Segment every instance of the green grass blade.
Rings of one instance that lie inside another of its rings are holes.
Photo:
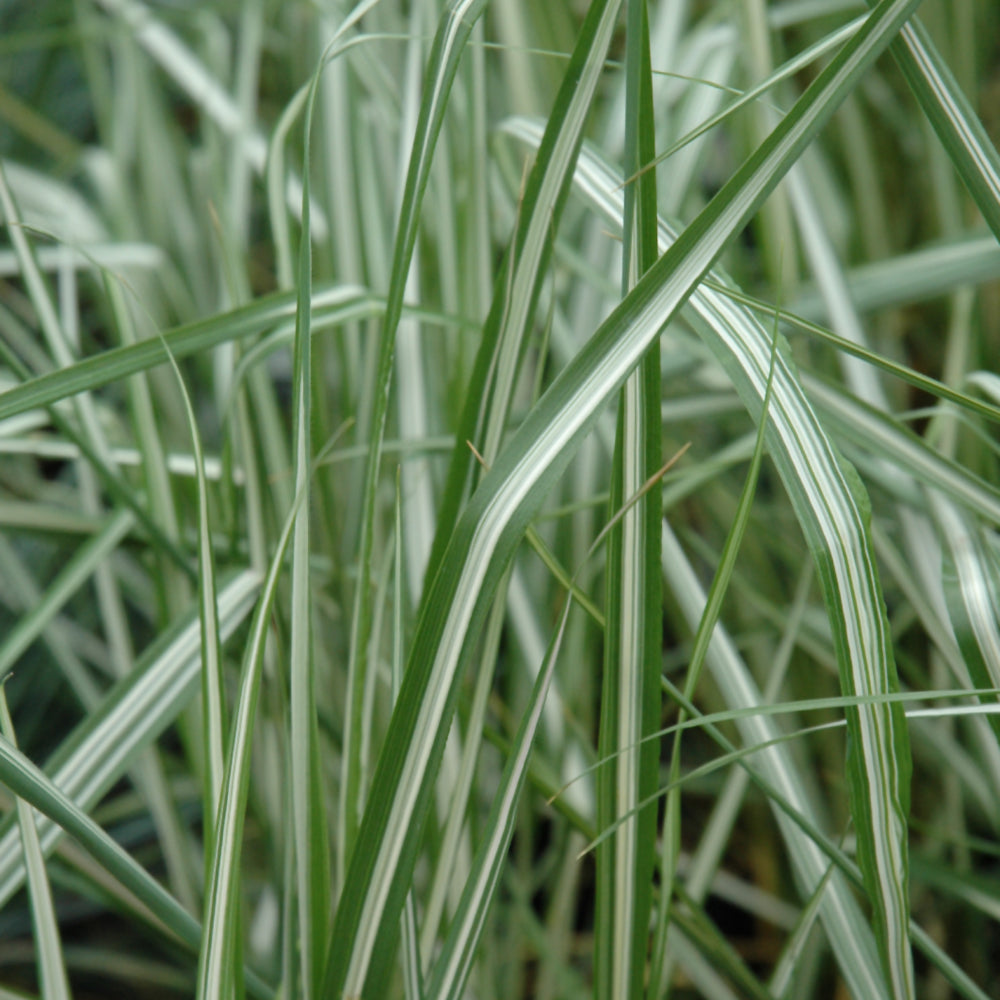
[[[837,433],[841,440],[873,456],[890,452],[899,466],[915,479],[946,495],[963,507],[994,524],[1000,524],[1000,490],[965,467],[940,454],[908,428],[860,400],[816,377],[803,374],[803,384],[824,420],[824,424]],[[907,485],[904,477],[896,475],[883,485],[891,489]],[[876,463],[871,463],[868,474],[874,477],[880,475]],[[908,490],[901,494],[901,499],[907,499]]]
[[[360,771],[361,707],[367,673],[367,649],[371,619],[371,597],[368,583],[371,572],[376,496],[397,333],[423,201],[435,149],[461,56],[473,27],[485,7],[485,0],[451,0],[441,17],[430,56],[400,210],[384,323],[380,337],[373,413],[362,500],[362,518],[359,543],[360,577],[356,590],[351,629],[350,658],[344,763],[340,800],[339,841],[342,863],[347,863],[353,851],[363,796]]]
[[[203,822],[206,857],[210,855],[214,839],[214,829],[224,774],[224,753],[226,737],[226,710],[215,563],[210,524],[208,492],[201,438],[191,400],[176,362],[171,358],[180,391],[191,436],[198,500],[197,548],[198,553],[199,617],[201,636],[201,688],[205,770],[203,801]]]
[[[372,802],[362,822],[363,853],[354,855],[334,929],[325,992],[361,992],[377,940],[385,946],[390,939],[379,931],[384,923],[394,935],[413,857],[405,834],[426,810],[429,781],[440,758],[444,720],[449,719],[467,636],[477,634],[500,576],[526,526],[596,416],[601,403],[622,384],[664,324],[688,298],[697,282],[754,211],[917,6],[916,0],[897,0],[883,3],[819,77],[771,136],[641,281],[557,379],[502,452],[459,521],[425,602],[403,684],[373,783]],[[866,835],[877,836],[879,846],[900,847],[898,813],[891,804],[900,793],[893,766],[886,782],[873,786],[873,804],[893,820],[876,833],[871,820],[861,815]],[[895,739],[895,728],[865,734],[864,753],[880,759]],[[859,670],[884,667],[884,649],[852,649]],[[877,896],[880,918],[895,931],[900,924],[895,897]],[[905,941],[886,951],[905,979]],[[892,885],[899,885],[898,857],[894,852],[885,862]],[[767,372],[766,352],[754,405],[759,410]],[[869,888],[877,891],[881,885],[874,877]]]
[[[541,720],[544,704],[560,649],[572,602],[568,597],[557,631],[547,652],[513,742],[484,828],[486,832],[476,853],[471,872],[446,938],[429,977],[427,995],[438,1000],[460,1000],[486,919],[505,865],[534,738]]]
[[[941,496],[931,495],[932,508],[946,546],[946,554],[943,583],[951,623],[967,669],[975,686],[986,690],[1000,686],[1000,633],[996,612],[998,605],[998,565],[988,539],[970,526],[966,518]],[[990,714],[989,721],[1000,738],[1000,718]]]
[[[203,935],[199,959],[196,995],[199,1000],[211,1000],[229,995],[234,986],[233,960],[236,952],[237,900],[240,849],[250,775],[249,763],[252,732],[262,681],[264,654],[271,610],[286,551],[296,522],[297,503],[287,518],[257,601],[244,654],[240,686],[227,752],[225,777],[216,824],[216,836],[204,906]]]
[[[620,10],[621,0],[591,3],[542,138],[517,211],[514,233],[495,284],[493,301],[484,325],[474,367],[466,389],[464,406],[458,424],[456,439],[438,514],[438,528],[430,556],[427,579],[434,577],[450,539],[450,527],[458,517],[472,474],[473,456],[463,442],[476,442],[488,464],[492,464],[506,424],[524,339],[535,309],[550,261],[552,234],[558,227],[588,112]]]
[[[0,777],[12,792],[76,839],[99,864],[125,887],[160,920],[168,930],[192,952],[197,952],[202,938],[201,927],[197,920],[84,811],[75,804],[41,771],[8,742],[0,742]],[[264,1000],[274,993],[255,975],[247,969],[245,973],[251,994]]]
[[[170,354],[179,361],[228,342],[254,336],[275,329],[293,330],[297,301],[294,293],[280,292],[259,298],[247,305],[209,318],[188,323],[164,333],[162,338],[144,340],[134,345],[115,348],[79,361],[67,368],[41,375],[0,395],[0,421],[66,399],[79,393],[99,388],[167,362]],[[379,313],[381,306],[362,288],[334,286],[317,291],[313,298],[313,331]]]
[[[659,530],[661,507],[658,491],[650,490],[629,508],[609,534],[606,579],[606,624],[599,753],[605,757],[615,753],[614,765],[598,772],[598,825],[603,827],[627,816],[597,856],[597,887],[595,925],[595,997],[641,996],[645,977],[656,832],[656,808],[635,809],[657,785],[659,752],[656,742],[641,740],[659,726],[662,614]],[[644,1],[628,0],[626,20],[626,94],[625,177],[639,177],[625,188],[622,225],[624,236],[622,291],[625,296],[658,258],[656,172],[641,169],[654,161],[654,124],[648,29]],[[627,497],[635,496],[661,465],[660,356],[658,341],[652,344],[637,370],[630,375],[621,394],[609,509],[616,511]]]
[[[0,647],[0,678],[7,675],[18,659],[46,627],[72,595],[92,577],[95,566],[117,547],[135,526],[135,519],[130,511],[120,511],[109,519],[94,536],[86,541],[53,581],[49,583],[37,605],[8,631]]]
[[[127,768],[137,753],[173,722],[198,689],[201,664],[199,619],[192,614],[163,635],[146,654],[131,674],[113,687],[100,706],[60,747],[47,766],[54,783],[83,810],[91,809]],[[260,585],[257,574],[246,570],[227,581],[219,591],[220,640],[224,640],[236,630],[249,611]],[[7,823],[0,838],[0,901],[7,902],[24,881],[23,857],[17,834]],[[61,833],[52,823],[40,822],[39,835],[44,850],[49,852]]]
[[[237,148],[257,173],[264,173],[267,153],[266,140],[245,119],[241,108],[205,65],[174,31],[147,6],[134,0],[100,0],[99,5],[123,23],[134,35],[136,41],[190,97],[222,131],[238,139]],[[290,210],[298,214],[301,208],[302,182],[293,176],[288,181],[286,196]],[[320,207],[312,205],[314,238],[321,239],[326,237],[327,225]]]
[[[967,97],[962,91],[947,64],[939,54],[926,30],[917,19],[904,27],[899,39],[891,46],[890,51],[954,166],[994,235],[1000,240],[1000,155]]]
[[[723,600],[729,586],[739,549],[748,525],[764,454],[769,412],[774,386],[774,375],[778,352],[778,333],[776,328],[772,336],[770,367],[750,466],[707,598],[704,611],[698,623],[685,682],[684,695],[690,699],[696,687],[722,607]],[[665,811],[660,885],[661,895],[657,932],[657,948],[654,952],[653,974],[648,995],[657,999],[661,994],[661,986],[658,978],[665,966],[666,937],[669,925],[667,916],[675,886],[675,870],[680,851],[681,835],[680,829],[681,815],[680,791],[679,787],[668,795]],[[680,729],[675,736],[671,759],[671,782],[678,782],[681,752]],[[679,720],[684,721],[683,708]]]
[[[309,188],[310,138],[316,93],[323,64],[313,77],[306,109],[301,239],[299,248],[298,293],[293,363],[293,428],[296,495],[303,498],[295,512],[291,562],[290,718],[291,818],[295,849],[301,996],[307,1000],[315,997],[325,958],[329,901],[329,884],[324,805],[322,800],[311,625],[312,597],[310,562],[310,511],[309,494],[312,462],[311,421],[312,372],[311,333],[312,266]]]
[[[69,1000],[70,992],[56,915],[42,850],[39,841],[33,809],[20,796],[15,803],[26,865],[35,941],[38,949],[37,962],[39,983],[43,996],[52,1000]],[[0,684],[0,728],[6,740],[16,752],[16,740],[3,686]]]

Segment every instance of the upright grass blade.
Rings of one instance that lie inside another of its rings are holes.
[[[517,230],[500,276],[470,382],[438,518],[438,529],[429,559],[426,580],[436,574],[451,525],[465,493],[472,457],[464,442],[485,440],[482,449],[488,463],[494,458],[505,425],[513,383],[527,327],[532,317],[551,246],[551,229],[559,218],[582,135],[583,125],[617,17],[618,3],[592,3],[550,120],[549,128],[528,182]],[[372,901],[372,912],[361,918],[362,899],[354,895],[342,901],[333,934],[325,990],[344,989],[360,993],[375,945],[375,934],[392,935],[396,925],[394,917],[382,921],[382,908],[394,877],[391,865],[383,874],[384,881]],[[361,919],[365,936],[356,955],[339,946],[356,931],[344,929]],[[441,753],[444,731],[429,730],[435,757]],[[394,268],[394,280],[405,281],[405,269]],[[403,893],[402,880],[395,880],[393,893]],[[419,125],[415,140],[418,149],[423,145]],[[397,263],[409,263],[407,253]],[[423,795],[421,809],[426,809],[427,801]],[[388,373],[379,385],[387,385]],[[347,987],[340,985],[345,975]]]
[[[201,678],[202,718],[205,768],[203,798],[203,824],[206,859],[211,856],[215,826],[224,773],[224,752],[226,736],[226,710],[215,564],[210,527],[208,492],[201,438],[191,400],[179,368],[171,356],[172,363],[184,406],[191,437],[198,496],[198,544],[199,617],[202,661]]]
[[[15,803],[26,864],[35,941],[38,948],[37,961],[39,982],[43,996],[52,1000],[69,1000],[70,993],[58,926],[42,850],[39,841],[34,811],[20,796]],[[0,728],[6,740],[16,752],[16,740],[3,686],[0,683]]]
[[[131,377],[127,382],[130,406],[136,430],[137,446],[141,457],[144,487],[151,517],[162,529],[167,538],[179,547],[179,526],[170,478],[167,471],[161,435],[163,431],[155,413],[151,388],[144,374]],[[188,601],[188,580],[179,574],[177,567],[164,555],[159,556],[159,571],[156,575],[160,592],[160,603],[170,619],[181,612]],[[133,318],[124,290],[119,281],[109,276],[104,283],[121,341],[126,344],[134,344],[136,340]]]
[[[362,499],[362,520],[358,547],[360,570],[352,616],[345,746],[340,800],[339,843],[342,864],[346,864],[352,854],[361,808],[360,739],[361,702],[365,688],[367,650],[371,620],[370,584],[376,495],[396,337],[423,202],[433,158],[458,65],[472,29],[485,7],[485,0],[451,0],[440,20],[430,56],[400,211],[384,322],[380,339],[373,414]]]
[[[403,563],[403,532],[402,502],[400,492],[400,476],[397,470],[394,529],[393,596],[393,637],[391,686],[394,699],[399,693],[404,665],[403,640],[404,576]],[[419,929],[416,902],[412,891],[407,897],[401,920],[403,978],[405,1000],[420,1000],[424,995],[424,980],[419,939]]]
[[[361,995],[372,956],[390,949],[415,858],[416,844],[456,693],[456,677],[469,656],[469,637],[477,635],[496,586],[523,532],[605,401],[622,383],[728,242],[746,222],[913,11],[920,0],[885,0],[825,69],[771,135],[610,316],[532,410],[483,481],[456,526],[422,608],[407,669],[378,765],[334,926],[324,989],[330,995]],[[905,807],[908,752],[890,706],[859,709],[853,719],[860,741],[852,781],[857,792],[855,806],[868,885],[883,934],[883,954],[898,995],[907,995],[909,959],[905,903]],[[832,459],[825,467],[854,520],[835,524],[845,533],[810,531],[828,593],[844,600],[832,606],[846,689],[879,692],[891,687],[877,582],[865,542],[866,526],[842,473]],[[726,345],[721,350],[757,413],[765,391],[768,353],[750,355],[749,346]],[[876,996],[885,990],[867,967],[857,977],[862,995]],[[857,628],[857,601],[864,601],[863,620],[879,623],[877,636]],[[777,386],[797,384],[784,361],[775,376]],[[781,446],[811,462],[815,456],[792,439]],[[796,493],[804,511],[811,511],[808,496],[804,491]],[[831,454],[822,443],[817,454]],[[584,30],[595,31],[589,18]]]
[[[263,173],[267,154],[266,141],[244,117],[243,111],[205,65],[167,24],[147,6],[135,0],[99,0],[99,4],[112,16],[118,19],[133,33],[136,40],[223,132],[240,139],[236,146],[257,173]],[[301,181],[291,176],[287,186],[287,199],[290,210],[298,215],[302,198]],[[314,206],[313,230],[315,238],[322,239],[326,236],[327,224],[322,212],[316,212],[318,206]]]
[[[488,464],[493,462],[506,425],[511,394],[527,329],[534,313],[551,255],[552,234],[557,230],[581,141],[586,117],[618,17],[622,0],[591,2],[541,141],[517,211],[515,230],[494,286],[494,295],[482,334],[455,436],[459,445],[452,453],[438,518],[438,527],[428,564],[427,580],[432,580],[450,540],[450,527],[457,518],[470,483],[473,458],[463,441],[477,442]]]
[[[271,611],[285,555],[296,521],[296,513],[304,495],[298,494],[281,533],[256,605],[244,654],[239,694],[233,717],[226,760],[225,778],[216,819],[216,835],[204,906],[203,933],[198,966],[196,997],[200,1000],[209,1000],[229,996],[235,985],[234,957],[236,953],[237,899],[241,842],[250,774],[249,764],[252,732],[262,681],[263,665]]]
[[[845,693],[864,694],[890,691],[894,685],[894,669],[889,658],[884,616],[867,535],[867,520],[856,498],[855,475],[847,479],[786,360],[780,360],[775,383],[775,420],[769,444],[821,569],[832,560],[841,577],[843,590],[837,590],[829,576],[821,577],[827,594],[851,595],[845,606],[854,616],[854,631],[834,633],[854,639],[849,661],[855,672],[841,679]],[[700,319],[699,330],[731,376],[753,413],[765,395],[769,352],[767,332],[733,303],[704,284],[691,298],[692,309]],[[872,745],[874,771],[888,781],[866,786],[877,802],[883,793],[886,819],[876,821],[869,831],[877,842],[889,831],[897,846],[883,855],[890,868],[905,858],[905,844],[896,821],[905,814],[908,755],[901,757],[894,741],[900,734],[898,712],[890,706],[874,705],[871,713],[890,717],[893,739]],[[613,176],[599,170],[589,156],[582,161],[580,184],[613,222],[618,216],[621,200],[607,196],[616,186]],[[897,931],[907,923],[906,912],[896,895],[898,886],[906,884],[904,862],[902,870],[885,872],[884,887],[878,887],[897,926],[895,942],[902,953],[909,950]],[[839,921],[836,943],[841,945],[842,965],[847,975],[853,930],[841,922],[836,909],[827,908],[826,919]],[[659,234],[667,260],[691,230],[676,238],[662,222]],[[868,622],[878,623],[878,631],[870,633]],[[871,645],[857,644],[863,636]],[[854,769],[855,789],[860,775]]]
[[[292,822],[294,841],[300,965],[300,989],[303,1000],[313,1000],[323,968],[329,909],[329,871],[324,804],[322,800],[311,625],[312,595],[310,572],[310,516],[312,363],[311,342],[312,262],[309,170],[313,111],[323,64],[313,76],[306,108],[301,238],[299,249],[297,300],[293,369],[293,428],[296,495],[302,498],[294,517],[291,569],[290,710],[289,728]]]
[[[631,506],[609,535],[606,577],[607,603],[599,749],[600,757],[614,756],[614,764],[598,771],[598,827],[622,820],[614,835],[597,853],[594,997],[641,996],[646,972],[657,814],[654,806],[636,811],[639,803],[647,801],[658,780],[659,744],[643,739],[659,727],[662,620],[661,576],[659,552],[661,505],[658,491],[652,489]],[[629,0],[626,7],[625,124],[625,177],[638,177],[624,191],[622,289],[624,297],[657,259],[656,171],[642,169],[655,161],[652,90],[646,0]],[[628,377],[621,395],[609,510],[616,511],[626,497],[636,495],[661,464],[660,343],[654,340],[638,368]]]
[[[484,828],[487,832],[478,849],[472,867],[472,876],[466,885],[443,946],[428,980],[427,996],[439,1000],[460,1000],[481,934],[506,861],[533,742],[540,720],[572,604],[571,595],[567,595],[565,606],[556,632],[537,677],[509,753],[492,806]]]

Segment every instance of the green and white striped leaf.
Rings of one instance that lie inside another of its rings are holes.
[[[45,815],[51,822],[76,839],[103,867],[127,889],[189,949],[197,952],[202,938],[200,923],[150,875],[108,834],[83,810],[69,799],[49,778],[9,742],[0,741],[0,779],[18,798]],[[256,975],[246,969],[245,974],[249,992],[254,996],[265,1000],[273,994]]]
[[[815,554],[826,592],[842,603],[830,607],[835,634],[841,637],[840,659],[844,694],[875,695],[891,693],[895,686],[885,622],[863,507],[859,508],[855,492],[860,486],[848,479],[827,436],[817,420],[787,359],[780,357],[775,375],[768,443]],[[893,839],[881,846],[890,855],[881,890],[886,902],[885,921],[896,924],[898,957],[905,977],[908,960],[908,905],[898,897],[898,885],[905,884],[905,806],[908,799],[908,762],[897,774],[899,729],[905,744],[905,725],[897,706],[873,704],[868,710],[884,728],[870,744],[872,776],[855,773],[855,783],[864,780],[877,826],[869,826],[869,834],[876,842]],[[693,295],[689,304],[708,343],[730,375],[751,412],[758,414],[766,393],[770,337],[751,315],[726,296],[703,284]],[[581,159],[578,181],[582,191],[612,224],[618,217],[621,198],[614,175],[589,152]],[[837,922],[832,934],[845,976],[850,976],[856,963],[851,954],[871,953],[853,940],[859,932],[842,919],[844,900],[823,910],[825,919]],[[802,876],[810,882],[822,876],[818,856],[803,864]],[[661,220],[660,239],[663,250],[676,246],[678,238]],[[507,125],[524,139],[538,132],[520,120]],[[882,632],[871,635],[869,622],[880,622]],[[856,987],[871,995],[872,984]]]
[[[49,775],[62,792],[84,811],[91,809],[126,770],[137,753],[172,723],[198,690],[201,667],[200,619],[194,612],[161,637],[142,658],[133,673],[113,687],[100,706],[61,746],[48,765]],[[219,637],[223,642],[241,625],[252,607],[260,584],[258,574],[245,570],[225,582],[219,590]],[[0,902],[6,902],[24,882],[24,861],[18,834],[7,822],[0,837]],[[39,836],[43,851],[49,852],[62,833],[59,828],[47,820],[39,822]]]
[[[468,652],[468,636],[477,634],[493,591],[524,530],[611,392],[621,385],[667,321],[686,300],[727,243],[748,220],[833,111],[916,8],[916,0],[886,0],[841,51],[761,147],[640,282],[557,379],[502,452],[459,521],[422,610],[406,674],[376,773],[359,840],[366,848],[354,854],[334,928],[325,992],[361,994],[377,940],[386,944],[396,929],[412,863],[415,820],[426,810],[429,785],[441,753],[445,721],[454,703],[455,679]],[[856,723],[861,742],[853,775],[859,828],[869,841],[864,851],[867,885],[884,931],[884,955],[897,995],[908,995],[910,960],[905,928],[909,913],[898,888],[905,883],[905,807],[908,756],[900,764],[886,755],[903,751],[890,707],[857,712]],[[820,567],[828,593],[852,601],[863,599],[871,619],[884,624],[873,567],[865,547],[865,523],[841,469],[827,464],[827,475],[849,502],[845,509],[855,520],[824,524],[827,533],[811,539],[832,548]],[[838,632],[846,687],[879,692],[891,688],[884,632],[873,637],[853,629],[859,618],[850,607],[830,604]],[[731,365],[761,406],[770,354],[750,360],[741,344]],[[792,375],[784,364],[776,378],[775,407],[784,403],[779,388]],[[804,447],[793,440],[785,445],[800,454]],[[744,374],[740,361],[751,364],[751,375]]]
[[[28,877],[28,886],[35,940],[38,950],[37,959],[38,977],[43,996],[52,1000],[69,1000],[70,992],[57,919],[35,821],[34,809],[19,796],[15,805]],[[5,741],[16,751],[16,740],[3,686],[0,684],[0,726]]]
[[[427,996],[440,1000],[460,1000],[486,919],[505,865],[533,742],[540,722],[572,603],[568,596],[558,628],[545,657],[510,749],[490,813],[484,827],[487,832],[478,848],[466,886],[442,947],[428,979]]]
[[[245,306],[166,331],[161,338],[151,338],[132,345],[112,349],[76,362],[68,367],[39,376],[0,395],[0,420],[62,401],[79,393],[99,388],[167,362],[170,354],[178,361],[209,350],[221,344],[271,331],[283,331],[289,337],[294,329],[297,301],[295,293],[281,292],[255,300]],[[379,314],[382,306],[361,288],[333,286],[315,293],[312,300],[313,332],[356,319]]]
[[[889,49],[949,157],[994,235],[1000,240],[1000,156],[967,97],[962,91],[948,66],[936,49],[926,30],[917,19],[902,28],[900,37]],[[874,0],[867,0],[869,7],[874,6]]]
[[[659,553],[660,496],[651,489],[628,508],[609,533],[606,570],[606,615],[598,754],[614,761],[597,772],[597,822],[601,829],[616,823],[615,835],[596,852],[594,997],[639,996],[643,989],[647,959],[656,835],[656,808],[639,808],[657,785],[660,749],[655,741],[642,741],[659,727],[663,621]],[[646,3],[629,0],[626,5],[625,134],[624,176],[637,178],[625,186],[621,220],[623,239],[621,287],[625,296],[657,259],[657,205],[654,138],[655,130]],[[614,516],[627,498],[637,496],[661,466],[661,374],[659,340],[651,344],[639,367],[628,377],[620,397],[608,513]]]

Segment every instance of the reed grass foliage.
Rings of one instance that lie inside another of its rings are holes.
[[[998,996],[1000,792],[1000,483],[996,443],[1000,404],[1000,158],[997,153],[1000,13],[989,0],[830,0],[328,3],[43,0],[0,7],[0,526],[0,792],[0,996],[263,998],[925,998]]]

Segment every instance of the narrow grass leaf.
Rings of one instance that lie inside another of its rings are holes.
[[[69,1000],[70,992],[57,920],[43,854],[39,841],[33,809],[23,798],[17,797],[16,809],[27,870],[28,888],[34,933],[34,940],[38,950],[36,957],[40,987],[45,1000]],[[12,720],[9,713],[4,686],[0,683],[0,728],[6,740],[16,752],[16,740]]]
[[[435,773],[456,691],[455,679],[467,657],[467,638],[478,633],[497,584],[528,523],[611,393],[619,388],[667,321],[689,297],[703,274],[756,209],[915,9],[920,0],[885,0],[827,67],[770,136],[610,316],[539,401],[486,476],[456,526],[421,612],[406,674],[376,771],[358,842],[365,845],[352,860],[333,931],[324,992],[357,996],[362,992],[372,954],[387,949],[396,930],[415,855],[415,840],[428,804],[429,783]],[[895,981],[906,992],[908,946],[897,934],[908,918],[899,890],[905,876],[904,814],[906,751],[886,707],[857,713],[866,723],[856,761],[878,763],[877,780],[866,782],[868,813],[858,808],[859,826],[878,848],[867,874],[879,922],[892,936],[884,938],[884,954]],[[845,684],[887,690],[885,636],[880,630],[871,647],[865,630],[850,630],[844,653]],[[872,607],[868,620],[885,623],[863,543],[861,574],[852,578],[851,600],[863,597]],[[764,393],[769,351],[756,358],[749,396],[757,413]],[[859,517],[857,534],[823,539],[852,554],[865,528]],[[884,991],[879,972],[860,992],[873,997]],[[747,356],[746,346],[727,344],[721,353],[728,358]],[[824,581],[837,594],[836,579],[827,563]],[[836,569],[846,574],[860,567],[836,562]],[[885,757],[895,753],[903,771]],[[790,376],[782,365],[781,383]],[[830,612],[849,613],[839,605]]]
[[[900,38],[890,47],[890,51],[951,161],[994,235],[1000,240],[1000,155],[971,104],[920,22],[916,19],[903,27]],[[867,0],[870,7],[875,0]]]
[[[772,336],[770,367],[751,462],[709,591],[704,610],[698,623],[685,681],[685,697],[692,699],[732,576],[737,556],[749,522],[764,454],[770,407],[774,386],[775,368],[778,356],[778,333],[776,324]],[[671,899],[676,888],[675,871],[680,852],[681,834],[680,827],[682,811],[679,785],[668,794],[665,808],[660,885],[661,896],[650,986],[648,996],[659,999],[665,986],[659,978],[666,965],[666,951],[669,916],[672,912]],[[677,728],[673,746],[670,773],[672,783],[677,783],[680,773],[681,749],[681,729]],[[686,715],[681,707],[679,725],[683,725]]]
[[[371,599],[370,588],[376,496],[396,338],[423,202],[435,150],[458,66],[473,26],[485,8],[485,0],[451,0],[440,19],[429,59],[401,204],[383,326],[380,336],[373,412],[362,499],[362,518],[358,547],[360,571],[351,623],[348,704],[340,802],[340,852],[344,863],[349,862],[357,832],[363,794],[360,769],[360,709],[367,673],[367,651],[371,621]]]
[[[197,953],[202,940],[201,927],[198,921],[83,810],[69,799],[49,778],[9,742],[0,741],[0,779],[12,792],[73,837],[102,867],[106,872],[116,879],[192,952]],[[251,970],[244,970],[249,991],[255,997],[265,1000],[274,994]]]
[[[841,439],[877,459],[879,455],[892,454],[894,462],[909,475],[934,490],[946,495],[962,507],[993,524],[1000,524],[1000,490],[970,470],[936,451],[910,429],[891,417],[849,394],[814,376],[803,374],[802,382],[827,427]],[[883,484],[884,488],[892,489],[903,477],[898,475]],[[873,462],[869,474],[874,477],[880,475],[877,463]]]
[[[1000,634],[996,610],[1000,603],[997,562],[988,540],[981,535],[956,508],[941,497],[932,494],[930,499],[934,516],[941,530],[947,553],[943,570],[943,583],[950,619],[966,666],[976,686],[985,690],[1000,688]],[[987,717],[1000,739],[1000,717],[991,714]]]
[[[438,1000],[460,1000],[488,913],[506,863],[530,755],[572,605],[568,596],[558,627],[537,677],[509,753],[490,811],[483,828],[485,832],[473,862],[472,869],[439,955],[428,978],[427,995]]]
[[[466,391],[465,400],[456,431],[457,446],[453,451],[438,515],[438,528],[429,560],[427,579],[431,580],[438,569],[470,483],[473,458],[464,441],[475,442],[488,465],[493,462],[507,424],[512,392],[526,331],[532,319],[550,261],[553,234],[557,231],[581,141],[586,118],[619,14],[621,0],[591,2],[544,131],[518,207],[514,232],[494,287],[494,294]]]
[[[302,210],[293,365],[293,428],[296,495],[302,498],[295,511],[291,561],[290,718],[289,722],[292,822],[295,855],[301,994],[304,1000],[314,998],[322,974],[327,933],[329,885],[324,804],[320,794],[321,784],[311,627],[312,601],[310,558],[310,521],[312,352],[311,341],[312,260],[309,189],[311,134],[315,100],[323,62],[313,75],[306,108]]]
[[[597,820],[600,827],[622,820],[614,836],[597,855],[597,885],[595,923],[595,997],[641,996],[645,978],[656,833],[656,808],[637,809],[657,784],[659,749],[655,741],[642,741],[659,726],[662,629],[661,572],[659,562],[660,497],[656,490],[647,492],[625,512],[608,536],[605,646],[598,753],[604,757],[614,754],[614,764],[597,772]],[[637,178],[624,189],[622,293],[626,295],[658,258],[656,172],[642,169],[655,160],[654,122],[648,28],[645,0],[629,0],[626,6],[625,119],[625,176]],[[609,510],[617,511],[625,498],[636,495],[661,464],[660,375],[659,342],[654,340],[638,368],[629,376],[621,393]]]
[[[83,810],[91,809],[128,768],[138,751],[155,739],[179,714],[198,690],[201,666],[199,620],[194,613],[166,632],[143,656],[132,673],[113,687],[99,707],[62,743],[47,766],[54,783]],[[233,633],[249,613],[261,583],[258,574],[245,570],[225,582],[219,591],[219,625],[222,642]],[[7,902],[24,881],[23,855],[17,833],[8,821],[0,829],[0,904]],[[44,852],[50,852],[61,832],[53,823],[39,821],[39,835]]]
[[[39,601],[31,611],[21,617],[7,633],[0,647],[0,678],[5,677],[21,656],[40,635],[72,596],[93,577],[95,567],[114,551],[135,526],[136,520],[131,511],[120,511],[107,519],[97,532],[83,544],[55,578],[47,583]]]
[[[78,361],[69,367],[41,375],[0,395],[0,420],[56,403],[82,392],[99,388],[167,362],[169,352],[178,361],[209,350],[221,344],[257,335],[276,328],[293,331],[297,299],[294,293],[278,292],[228,312],[188,323],[164,333],[162,337],[144,340],[134,345],[111,349]],[[382,306],[363,289],[347,286],[332,286],[316,292],[313,299],[313,332],[378,313]]]
[[[244,654],[240,685],[227,752],[225,777],[216,824],[216,836],[204,907],[204,931],[198,966],[196,993],[197,1000],[213,1000],[228,996],[234,985],[233,959],[236,953],[237,901],[240,849],[250,774],[249,764],[253,726],[262,682],[263,665],[272,605],[302,494],[298,494],[296,503],[285,522],[257,601]]]
[[[179,367],[171,355],[170,360],[180,392],[192,442],[192,456],[197,485],[198,507],[198,524],[197,531],[199,620],[201,637],[201,711],[203,730],[205,769],[203,800],[203,833],[207,860],[213,849],[215,824],[224,774],[224,758],[226,734],[226,710],[214,551],[211,537],[207,483],[201,437],[191,400]]]

